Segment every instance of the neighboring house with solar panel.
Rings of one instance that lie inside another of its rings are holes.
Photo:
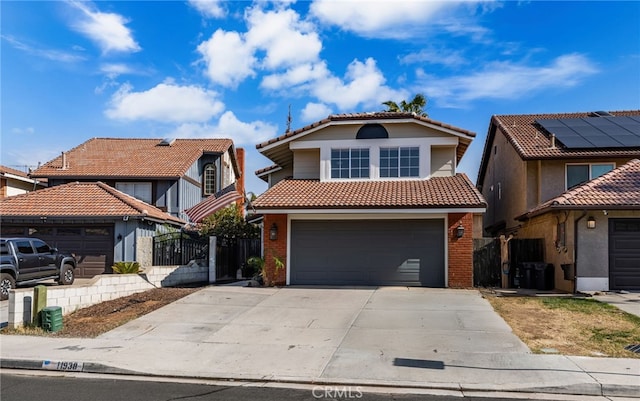
[[[483,227],[487,235],[513,234],[517,238],[544,238],[544,262],[553,263],[555,287],[565,291],[596,291],[640,289],[640,160],[640,110],[624,111],[518,115],[495,115],[491,119],[476,185],[487,201],[487,211],[484,216]]]
[[[136,244],[139,237],[152,236],[159,232],[165,224],[179,228],[188,223],[198,223],[207,216],[228,205],[244,202],[243,149],[236,149],[231,139],[177,139],[173,140],[116,138],[93,138],[66,152],[38,168],[30,175],[33,179],[48,179],[49,189],[36,197],[36,192],[26,195],[25,201],[34,199],[30,207],[15,207],[0,216],[0,229],[2,235],[23,236],[38,236],[54,246],[70,250],[81,256],[79,277],[92,276],[110,268],[112,262],[136,260]],[[93,195],[95,191],[100,194],[108,191],[106,198],[114,212],[107,212]],[[75,187],[72,183],[80,183],[90,185]],[[52,209],[52,203],[60,206]]]
[[[485,201],[467,176],[457,171],[457,166],[474,137],[475,133],[415,114],[380,112],[331,115],[322,120],[257,145],[257,149],[275,164],[255,173],[270,185],[253,203],[256,212],[263,215],[263,245],[269,281],[277,284],[298,285],[388,285],[446,287],[473,287],[473,254],[474,218],[485,211]]]

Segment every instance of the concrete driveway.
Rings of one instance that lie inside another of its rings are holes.
[[[376,380],[389,377],[388,369],[406,368],[408,377],[423,368],[441,369],[440,366],[421,366],[448,354],[465,355],[469,353],[498,354],[511,353],[526,354],[530,351],[511,331],[509,327],[493,310],[477,291],[397,287],[371,288],[310,288],[292,287],[281,288],[209,287],[103,335],[98,339],[123,343],[130,341],[138,344],[137,353],[146,354],[160,348],[172,358],[156,361],[155,369],[169,371],[196,359],[209,374],[238,377],[285,377],[348,378],[344,374]],[[129,365],[130,370],[143,369],[147,362],[141,361],[141,366]]]

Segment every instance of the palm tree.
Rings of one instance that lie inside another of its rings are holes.
[[[419,93],[408,103],[404,100],[401,101],[399,105],[395,102],[390,100],[382,103],[383,105],[388,106],[386,112],[407,112],[416,114],[424,117],[428,117],[427,113],[424,109],[426,106],[427,100],[424,95]]]

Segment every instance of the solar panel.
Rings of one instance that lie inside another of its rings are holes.
[[[609,148],[632,147],[640,147],[640,117],[626,117],[603,116],[599,117],[572,118],[558,119],[540,119],[535,121],[551,134],[554,134],[556,138],[567,148]]]

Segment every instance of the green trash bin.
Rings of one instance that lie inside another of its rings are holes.
[[[62,308],[58,306],[53,306],[49,307],[46,307],[41,310],[40,315],[41,327],[45,330],[51,332],[57,332],[63,328],[63,323]]]

